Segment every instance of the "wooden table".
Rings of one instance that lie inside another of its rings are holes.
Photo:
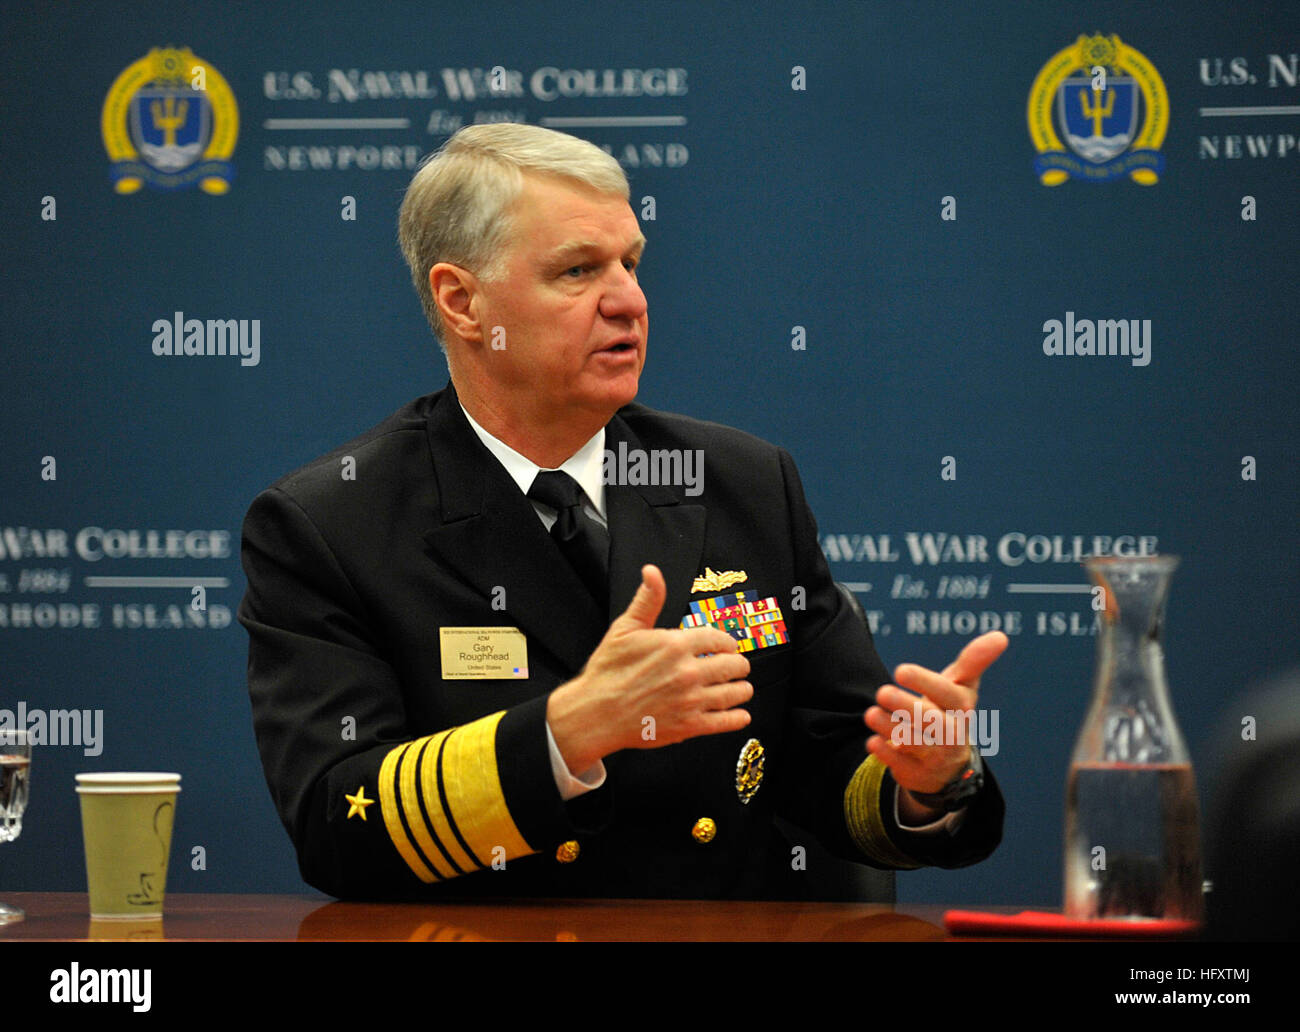
[[[838,903],[722,902],[640,900],[500,901],[436,904],[347,903],[310,895],[167,894],[165,917],[147,922],[91,921],[85,893],[49,892],[9,892],[2,898],[27,912],[25,921],[0,927],[0,941],[490,941],[494,940],[553,941],[931,941],[948,939],[942,925],[943,906],[889,906]],[[1022,907],[994,907],[997,912],[1015,912]]]

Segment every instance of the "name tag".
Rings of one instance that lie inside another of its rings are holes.
[[[526,638],[518,628],[492,626],[487,627],[443,627],[439,629],[442,675],[446,679],[528,679]]]

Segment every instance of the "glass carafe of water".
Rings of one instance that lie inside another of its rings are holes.
[[[1084,564],[1103,601],[1092,701],[1073,750],[1066,790],[1064,914],[1075,919],[1147,918],[1201,921],[1203,914],[1198,808],[1193,768],[1170,702],[1160,638],[1169,580],[1179,560],[1171,556],[1090,559]]]

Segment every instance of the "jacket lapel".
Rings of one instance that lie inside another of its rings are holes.
[[[606,488],[606,510],[611,531],[610,594],[610,619],[625,610],[641,581],[641,567],[649,562],[661,568],[667,587],[667,599],[656,624],[661,627],[677,627],[688,606],[691,584],[701,568],[707,511],[703,505],[682,503],[679,487],[608,484]],[[606,429],[606,449],[617,453],[620,442],[625,442],[629,451],[644,447],[622,418],[616,415]]]
[[[610,484],[606,486],[606,511],[611,537],[609,612],[603,615],[546,531],[531,504],[469,426],[450,384],[434,401],[426,424],[440,508],[423,534],[426,549],[439,562],[454,570],[489,603],[505,589],[505,616],[538,645],[544,647],[575,673],[583,666],[612,621],[627,607],[640,582],[640,566],[652,562],[664,572],[669,594],[657,622],[660,627],[675,627],[688,607],[690,588],[703,554],[706,509],[701,505],[681,503],[678,487]],[[617,414],[607,427],[605,449],[616,450],[620,441],[632,450],[643,445]]]
[[[481,594],[488,605],[505,591],[503,617],[520,628],[533,646],[543,646],[576,674],[606,631],[607,622],[577,575],[547,533],[532,506],[502,466],[483,445],[466,420],[451,386],[440,394],[428,418],[427,428],[441,510],[434,518],[434,526],[424,532],[424,543],[437,560],[454,570]]]

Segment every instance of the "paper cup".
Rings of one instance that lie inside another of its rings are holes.
[[[96,920],[156,919],[161,915],[175,806],[181,774],[167,773],[119,772],[76,774],[76,789],[80,799],[91,917]]]

